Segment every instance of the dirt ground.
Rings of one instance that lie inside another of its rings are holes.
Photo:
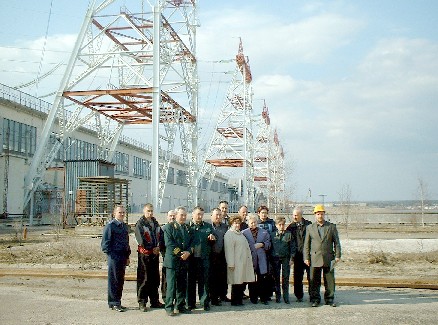
[[[293,323],[298,319],[303,320],[295,323],[318,324],[322,322],[322,317],[331,317],[339,324],[435,324],[438,304],[438,294],[436,290],[412,289],[364,288],[369,285],[374,286],[379,282],[383,283],[428,284],[438,287],[438,230],[433,228],[415,228],[400,227],[392,229],[388,226],[384,228],[340,229],[343,258],[336,271],[338,308],[327,307],[309,308],[307,303],[294,303],[290,305],[271,303],[268,307],[249,304],[237,309],[228,305],[214,308],[208,313],[196,309],[195,315],[182,315],[177,317],[178,323],[197,323],[222,324],[226,316],[227,322],[253,323],[252,316],[257,317],[257,322]],[[100,236],[79,235],[74,229],[62,230],[45,227],[36,227],[28,230],[26,241],[22,237],[22,232],[6,228],[0,228],[0,324],[115,324],[121,321],[133,324],[159,320],[164,323],[169,323],[174,319],[169,319],[162,310],[154,310],[142,314],[136,309],[135,284],[135,275],[137,263],[135,241],[132,234],[130,240],[133,252],[130,265],[127,270],[127,278],[122,303],[130,308],[126,313],[115,313],[106,307],[106,257],[100,250]]]

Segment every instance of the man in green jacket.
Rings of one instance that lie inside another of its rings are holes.
[[[163,265],[166,269],[167,292],[166,293],[165,307],[166,313],[170,316],[176,315],[174,311],[175,306],[179,311],[179,313],[192,313],[186,306],[186,294],[187,284],[188,258],[194,252],[193,243],[193,233],[186,223],[187,212],[185,207],[177,207],[175,221],[169,223],[164,227],[164,238],[166,250]]]
[[[217,238],[213,235],[213,229],[212,225],[203,221],[204,211],[202,207],[196,206],[192,213],[192,220],[189,225],[194,235],[194,253],[189,258],[188,286],[187,293],[187,301],[189,309],[196,309],[196,284],[198,284],[198,293],[201,306],[207,311],[210,310],[209,274],[210,270],[210,256],[212,245]]]

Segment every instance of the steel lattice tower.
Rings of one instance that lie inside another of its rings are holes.
[[[66,69],[57,92],[29,171],[25,178],[24,208],[28,206],[36,189],[41,184],[45,169],[49,167],[65,140],[80,126],[87,125],[98,132],[100,143],[99,158],[111,161],[117,143],[124,126],[136,124],[152,124],[153,133],[152,156],[152,203],[160,210],[168,169],[173,153],[175,139],[179,131],[183,159],[188,169],[188,205],[197,204],[197,129],[196,122],[198,99],[198,85],[196,51],[197,0],[157,0],[153,8],[145,1],[136,2],[132,8],[120,7],[115,0],[106,0],[98,4],[93,0],[90,4]],[[49,141],[54,134],[57,138],[54,144]]]
[[[207,188],[209,188],[218,168],[239,168],[242,170],[243,188],[243,200],[249,209],[254,209],[254,184],[253,151],[252,116],[252,77],[248,59],[244,56],[242,43],[240,40],[238,53],[236,56],[236,67],[222,107],[208,148],[203,161],[203,166],[200,173],[200,178],[204,177],[208,180],[207,184]]]
[[[256,201],[261,201],[269,207],[273,206],[272,205],[271,189],[272,175],[273,145],[269,113],[268,108],[265,101],[261,115],[256,115],[254,119],[255,138],[254,145],[254,181],[259,191],[259,199]]]
[[[273,139],[272,154],[273,152],[272,158],[271,173],[272,177],[271,188],[272,202],[274,209],[274,213],[280,212],[284,209],[285,205],[285,176],[284,153],[283,148],[279,142],[277,130],[274,130]]]

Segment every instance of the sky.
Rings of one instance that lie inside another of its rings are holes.
[[[272,126],[276,128],[285,153],[288,197],[296,201],[338,201],[343,189],[350,188],[352,201],[393,200],[417,200],[419,180],[423,180],[428,198],[438,200],[438,0],[410,0],[302,1],[294,0],[198,1],[199,27],[197,31],[197,54],[199,62],[200,88],[199,103],[200,149],[208,145],[217,114],[221,108],[234,65],[230,60],[235,58],[241,37],[245,54],[249,59],[253,78],[254,100],[253,105],[254,113],[261,112],[265,100],[268,107]],[[12,1],[0,0],[1,7],[0,18],[0,83],[16,86],[35,79],[68,58],[82,24],[88,1],[50,0],[30,0]],[[48,77],[49,82],[21,89],[35,96],[43,96],[55,90],[63,74],[62,65]],[[121,5],[129,5],[129,1],[120,1]]]

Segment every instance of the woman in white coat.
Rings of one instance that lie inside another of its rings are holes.
[[[240,231],[241,220],[239,216],[233,216],[229,218],[230,228],[226,233],[224,237],[224,246],[227,265],[227,283],[232,285],[231,296],[231,305],[235,306],[239,306],[243,305],[243,293],[244,283],[254,282],[255,278],[251,253],[248,242]]]

